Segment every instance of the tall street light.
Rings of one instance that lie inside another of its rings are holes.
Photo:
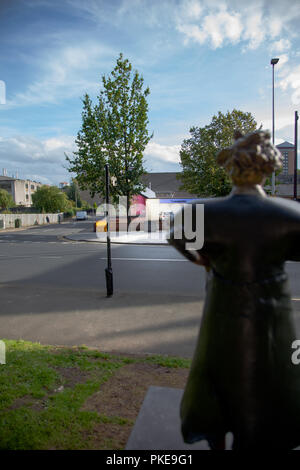
[[[107,297],[113,296],[113,274],[111,260],[111,251],[110,228],[110,204],[109,183],[110,179],[109,174],[109,165],[107,164],[105,165],[106,187],[106,206],[107,228],[107,268],[105,269],[106,279]]]
[[[272,142],[274,146],[275,138],[275,125],[274,106],[274,66],[278,63],[279,59],[280,58],[273,58],[271,59],[272,71]],[[272,194],[274,197],[275,193],[275,170],[272,174]]]

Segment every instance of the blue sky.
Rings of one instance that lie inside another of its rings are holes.
[[[188,137],[190,127],[209,124],[214,114],[230,111],[234,108],[251,112],[264,129],[272,129],[272,70],[270,59],[278,56],[280,60],[275,69],[276,143],[294,140],[294,112],[300,108],[300,43],[299,38],[300,4],[298,0],[209,1],[198,0],[1,0],[0,5],[0,173],[5,167],[8,174],[52,184],[70,180],[64,155],[75,150],[75,137],[81,125],[82,97],[87,92],[94,102],[101,86],[101,75],[111,73],[120,51],[143,76],[145,85],[150,87],[149,106],[149,130],[155,134],[144,152],[147,171],[179,171],[179,151],[183,139]],[[6,91],[4,104],[4,83]]]

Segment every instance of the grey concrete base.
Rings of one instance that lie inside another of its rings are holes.
[[[135,424],[126,446],[126,450],[210,450],[207,441],[201,441],[194,444],[185,444],[182,438],[180,426],[179,408],[183,390],[172,388],[151,386],[148,390]],[[228,435],[226,439],[226,448],[231,448],[232,436]]]
[[[126,450],[210,450],[208,443],[204,440],[193,444],[185,444],[182,438],[180,427],[180,422],[179,411],[180,403],[184,390],[172,388],[151,386],[148,390],[135,424],[126,446]],[[232,433],[226,434],[226,450],[231,450],[233,439]],[[293,450],[300,450],[299,446]]]

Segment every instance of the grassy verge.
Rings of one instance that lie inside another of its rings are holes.
[[[191,365],[189,360],[162,356],[132,357],[108,354],[82,347],[70,348],[49,346],[23,341],[4,340],[6,347],[6,364],[0,364],[0,449],[117,449],[123,447],[124,442],[117,437],[122,434],[122,429],[127,429],[127,435],[135,421],[127,417],[126,405],[122,404],[112,413],[107,414],[87,408],[85,404],[104,387],[109,388],[116,387],[115,394],[122,393],[118,382],[112,380],[120,371],[131,369],[134,373],[134,366],[140,371],[149,370],[153,377],[159,373],[161,378],[163,371],[171,374],[173,369],[186,369]],[[134,380],[129,380],[132,385],[132,394],[135,386]],[[127,392],[131,393],[128,389],[131,385],[127,385]]]

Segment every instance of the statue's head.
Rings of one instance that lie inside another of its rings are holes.
[[[249,186],[257,184],[261,184],[265,177],[282,166],[282,158],[281,154],[271,142],[269,131],[258,130],[245,135],[238,131],[235,132],[235,141],[232,146],[220,151],[217,156],[217,161],[220,166],[224,167],[229,174],[234,184],[238,186]]]

